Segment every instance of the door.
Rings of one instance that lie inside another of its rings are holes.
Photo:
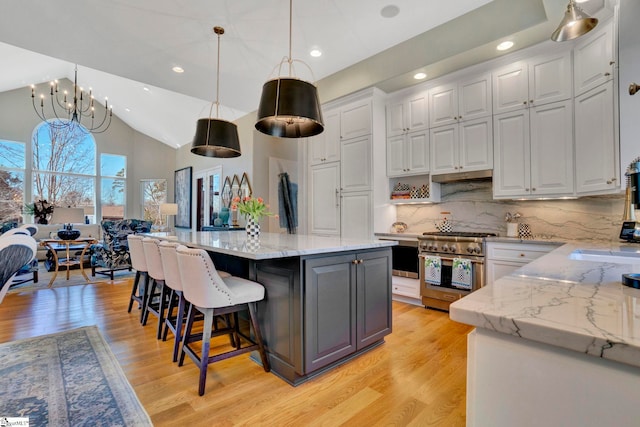
[[[459,89],[458,121],[474,120],[478,118],[490,116],[492,112],[491,93],[491,75],[487,73],[479,76],[475,76],[464,81],[458,85]]]
[[[346,140],[342,139],[341,154],[341,189],[344,191],[359,191],[371,189],[371,164],[372,160],[371,147],[371,135]]]
[[[429,107],[430,127],[432,128],[445,125],[448,125],[456,122],[458,118],[458,104],[457,83],[446,84],[448,85],[439,86],[429,91]]]
[[[312,166],[310,174],[310,184],[312,197],[309,201],[310,223],[310,229],[312,234],[334,235],[340,235],[340,192],[339,188],[340,178],[340,167],[339,162],[335,162]]]
[[[429,159],[429,132],[425,129],[423,130],[410,133],[406,135],[406,150],[405,150],[407,170],[407,174],[424,174],[428,173],[430,168]]]
[[[356,351],[356,270],[354,262],[356,258],[352,255],[339,256],[305,260],[305,279],[306,287],[304,301],[305,318],[307,322],[304,328],[305,356],[305,373],[314,371],[340,359]]]
[[[578,40],[574,49],[575,64],[574,71],[574,76],[575,96],[580,95],[612,79],[615,62],[613,43],[613,26],[610,21],[607,25],[596,28],[592,34],[589,34]]]
[[[431,163],[431,173],[434,175],[445,173],[458,172],[458,124],[453,124],[448,126],[442,126],[430,129]]]
[[[220,211],[222,204],[220,195],[222,182],[222,166],[217,167],[201,171],[195,175],[197,200],[196,201],[196,230],[200,231],[203,226],[213,226],[214,221]]]
[[[340,136],[342,140],[349,139],[371,134],[371,104],[368,100],[364,102],[353,104],[346,107],[341,110],[340,121]]]
[[[493,169],[493,127],[491,117],[487,117],[474,120],[461,122],[459,126],[459,159],[458,164],[459,168],[462,172],[469,171]]]
[[[372,199],[370,191],[363,191],[359,192],[343,192],[341,198],[341,216],[340,220],[341,228],[341,237],[347,239],[352,239],[367,240],[373,238],[372,215]]]
[[[613,191],[621,184],[617,182],[619,163],[617,163],[617,148],[614,125],[614,105],[613,80],[575,98],[575,132],[576,154],[576,189],[578,194],[586,194]]]
[[[402,176],[406,174],[405,155],[405,144],[406,136],[402,134],[387,138],[386,151],[387,176],[391,177],[398,176]]]
[[[537,57],[529,61],[529,106],[538,106],[554,102],[570,99],[572,94],[572,82],[571,51],[556,53]]]
[[[357,351],[381,339],[392,331],[391,302],[391,254],[388,250],[369,253],[363,253],[356,255],[359,261],[356,265],[357,311]]]
[[[493,114],[499,114],[520,109],[526,108],[528,104],[528,70],[526,62],[522,61],[508,65],[493,72]]]
[[[530,109],[530,125],[531,139],[530,143],[531,161],[531,195],[574,195],[574,164],[573,129],[572,122],[573,114],[571,100],[539,106]]]
[[[530,149],[529,110],[520,110],[509,113],[494,116],[494,165],[493,188],[494,197],[509,197],[529,195],[530,189]]]

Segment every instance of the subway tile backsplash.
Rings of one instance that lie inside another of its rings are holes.
[[[450,216],[454,231],[493,231],[505,237],[507,227],[505,219],[507,212],[522,214],[517,222],[530,224],[534,238],[589,241],[617,240],[622,222],[624,203],[624,195],[585,197],[573,200],[492,200],[491,181],[469,181],[442,185],[441,203],[430,205],[397,205],[397,221],[405,222],[408,226],[407,233],[419,233],[427,231],[436,231],[435,223],[441,219],[440,212],[445,211],[451,212]]]

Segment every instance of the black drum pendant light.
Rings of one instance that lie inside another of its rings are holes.
[[[292,76],[293,61],[291,52],[292,28],[292,0],[290,0],[289,56],[284,58],[277,67],[280,71],[285,61],[288,63],[289,77],[278,77],[265,83],[263,89],[257,115],[258,119],[254,127],[259,131],[272,136],[290,138],[299,138],[313,136],[321,133],[324,129],[324,125],[316,85]],[[303,61],[295,61],[300,62],[309,68]]]
[[[551,38],[554,41],[560,42],[574,39],[583,35],[592,30],[598,24],[598,19],[591,17],[582,10],[575,2],[575,0],[570,0],[562,20],[557,29],[552,33]]]
[[[196,133],[192,145],[191,152],[195,154],[208,157],[227,158],[237,157],[241,155],[241,151],[236,124],[218,118],[219,106],[220,46],[220,36],[225,33],[223,28],[217,26],[212,29],[217,34],[218,40],[217,73],[216,88],[216,118],[212,118],[211,114],[213,107],[212,103],[208,118],[200,118],[197,123]]]

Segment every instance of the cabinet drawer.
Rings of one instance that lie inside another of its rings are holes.
[[[491,260],[497,260],[514,261],[526,263],[534,260],[546,254],[555,248],[557,246],[549,245],[515,244],[487,244],[487,257]]]
[[[420,284],[419,279],[415,279],[393,276],[392,279],[392,293],[394,294],[417,298],[420,298]]]

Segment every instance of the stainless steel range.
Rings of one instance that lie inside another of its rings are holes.
[[[487,232],[428,232],[418,237],[420,265],[420,270],[419,274],[422,302],[427,307],[448,311],[450,303],[478,289],[484,285],[484,265],[485,237],[495,236],[495,233]],[[456,258],[469,261],[471,268],[471,282],[469,288],[462,288],[453,284],[452,279],[453,265]],[[439,258],[441,265],[441,276],[438,284],[430,283],[425,279],[425,260],[433,257]]]

